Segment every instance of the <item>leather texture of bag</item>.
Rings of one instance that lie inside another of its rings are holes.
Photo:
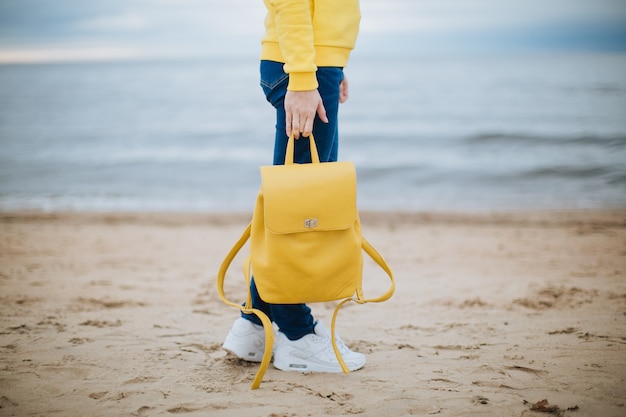
[[[271,359],[273,339],[272,325],[268,317],[261,311],[253,309],[249,290],[252,273],[260,296],[266,302],[276,304],[293,304],[342,300],[336,307],[331,324],[332,343],[338,360],[344,372],[349,373],[335,342],[335,322],[338,311],[347,302],[354,301],[358,303],[381,302],[390,298],[396,286],[392,272],[382,257],[362,236],[356,201],[356,170],[352,162],[332,162],[320,163],[313,135],[309,137],[312,159],[310,164],[294,164],[294,137],[289,138],[284,165],[264,166],[260,168],[262,181],[251,222],[223,262],[217,276],[218,292],[222,301],[247,313],[257,315],[262,321],[266,335],[266,349],[260,368],[252,385],[253,389],[258,388]],[[251,255],[244,261],[244,274],[249,291],[244,306],[228,301],[223,290],[225,275],[232,261],[249,238]],[[363,250],[389,275],[391,283],[389,290],[379,298],[365,299],[362,289]]]

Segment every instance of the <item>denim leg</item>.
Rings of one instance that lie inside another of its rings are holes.
[[[251,280],[250,288],[252,303],[253,308],[260,310],[267,315],[270,320],[274,321],[271,310],[271,305],[262,300],[259,294],[253,276]],[[254,323],[258,325],[262,325],[261,320],[254,314],[246,314],[242,312],[241,315],[244,318],[249,320]]]
[[[275,322],[283,333],[291,340],[296,340],[314,331],[315,321],[311,313],[311,309],[305,304],[270,304],[263,301],[259,294],[253,277],[250,288],[252,298],[252,303],[253,307],[262,311],[268,316],[271,321]],[[258,325],[262,325],[262,323],[256,315],[242,313],[242,317]]]
[[[313,127],[313,133],[321,162],[337,161],[338,143],[338,124],[339,88],[340,84],[343,79],[343,69],[334,67],[320,67],[317,72],[317,76],[319,85],[318,89],[323,101],[329,123],[324,123],[316,116]],[[273,164],[278,165],[284,164],[285,155],[288,138],[285,133],[285,121],[284,100],[289,77],[284,73],[282,63],[267,61],[260,61],[261,85],[267,99],[276,109],[276,132]],[[315,321],[311,313],[311,309],[305,304],[270,304],[263,301],[258,292],[253,278],[250,286],[253,307],[261,310],[271,319],[290,340],[296,340],[314,331]],[[311,162],[311,158],[308,138],[301,138],[295,142],[295,149],[294,162],[299,163]],[[257,324],[261,324],[260,320],[254,315],[241,315]]]

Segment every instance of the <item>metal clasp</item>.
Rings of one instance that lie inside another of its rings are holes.
[[[314,219],[306,219],[304,222],[304,227],[307,228],[313,228],[317,227],[318,224],[318,220],[313,218]]]

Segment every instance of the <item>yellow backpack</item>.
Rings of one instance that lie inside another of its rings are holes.
[[[382,257],[361,235],[361,226],[356,204],[356,172],[353,162],[334,162],[320,163],[313,135],[309,138],[312,160],[311,164],[294,164],[294,137],[290,137],[287,146],[285,164],[260,167],[262,184],[258,194],[252,220],[222,263],[217,276],[218,293],[223,302],[239,309],[244,313],[257,315],[263,324],[266,340],[264,356],[251,388],[258,388],[271,359],[273,340],[272,324],[264,312],[253,308],[249,288],[252,273],[260,296],[266,302],[274,304],[293,304],[342,300],[337,306],[332,316],[331,333],[333,348],[344,373],[349,372],[336,344],[335,335],[335,322],[338,311],[346,302],[353,301],[360,304],[389,300],[396,288],[392,272]],[[249,239],[250,255],[244,262],[244,274],[248,290],[245,305],[230,302],[223,293],[225,275],[233,259]],[[362,289],[363,250],[389,275],[391,285],[387,292],[377,298],[365,299]]]

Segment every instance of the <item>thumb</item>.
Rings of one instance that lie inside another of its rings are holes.
[[[322,101],[320,98],[319,103],[317,109],[317,113],[319,117],[322,122],[327,123],[329,122],[327,117],[326,115],[326,111]]]

